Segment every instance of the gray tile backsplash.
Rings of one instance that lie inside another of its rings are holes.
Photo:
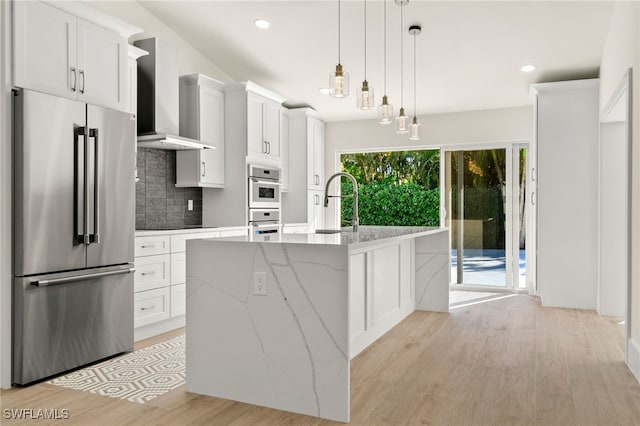
[[[175,188],[176,174],[176,151],[142,148],[138,148],[137,157],[137,171],[139,180],[136,184],[136,229],[155,229],[169,227],[185,227],[202,224],[202,188]],[[191,212],[187,210],[187,200],[193,200],[194,208]]]

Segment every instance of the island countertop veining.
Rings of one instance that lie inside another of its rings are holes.
[[[350,360],[415,310],[448,311],[450,273],[448,228],[412,227],[379,227],[361,226],[356,233],[347,228],[337,234],[273,234],[190,240],[186,242],[186,300],[187,310],[186,391],[334,420],[348,422],[350,417]]]
[[[341,232],[337,233],[283,234],[270,234],[252,235],[222,238],[217,240],[222,241],[278,243],[303,244],[340,245],[356,246],[359,247],[371,244],[376,244],[384,240],[411,238],[445,231],[449,228],[435,227],[384,226],[360,226],[357,232],[353,232],[350,227],[342,228]]]

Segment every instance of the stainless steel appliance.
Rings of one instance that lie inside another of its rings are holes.
[[[178,50],[176,46],[155,38],[134,41],[134,45],[150,53],[137,59],[137,119],[138,135],[137,142],[140,147],[173,150],[198,149],[215,149],[215,146],[193,139],[179,136],[179,95]]]
[[[252,209],[256,208],[263,209],[267,208],[280,209],[281,205],[281,196],[280,169],[253,165],[249,165],[249,186],[248,190],[249,198],[249,208]]]
[[[12,383],[24,385],[119,353],[133,350],[133,273],[135,213],[134,163],[135,123],[132,115],[28,90],[13,91],[14,149],[13,338]]]
[[[250,209],[249,214],[249,224],[251,228],[251,233],[256,234],[268,234],[281,233],[280,210],[278,209]]]

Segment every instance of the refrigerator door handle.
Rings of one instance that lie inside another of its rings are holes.
[[[90,236],[90,243],[100,243],[99,211],[99,132],[97,128],[93,128],[89,130],[89,138],[94,138],[94,166],[93,164],[94,176],[93,198],[94,204],[93,209],[94,227],[93,232]]]
[[[75,233],[75,239],[78,244],[89,244],[88,225],[88,217],[87,213],[88,205],[88,177],[87,173],[88,145],[88,131],[87,127],[78,127],[74,129],[76,147],[75,150],[75,189],[76,210]],[[80,144],[79,137],[83,137],[83,143]]]
[[[34,280],[30,284],[38,287],[45,287],[50,285],[54,285],[84,280],[94,278],[131,273],[135,271],[135,268],[127,268],[113,271],[109,271],[93,273],[75,276],[60,278],[40,280]]]

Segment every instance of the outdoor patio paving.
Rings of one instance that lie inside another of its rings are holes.
[[[474,285],[482,285],[498,287],[506,287],[506,259],[505,250],[499,250],[491,249],[487,250],[475,249],[466,249],[463,254],[464,258],[463,267],[463,284]],[[525,250],[519,250],[519,288],[526,288],[526,267]],[[457,271],[457,250],[452,248],[451,257],[451,279],[452,283],[456,283]]]

